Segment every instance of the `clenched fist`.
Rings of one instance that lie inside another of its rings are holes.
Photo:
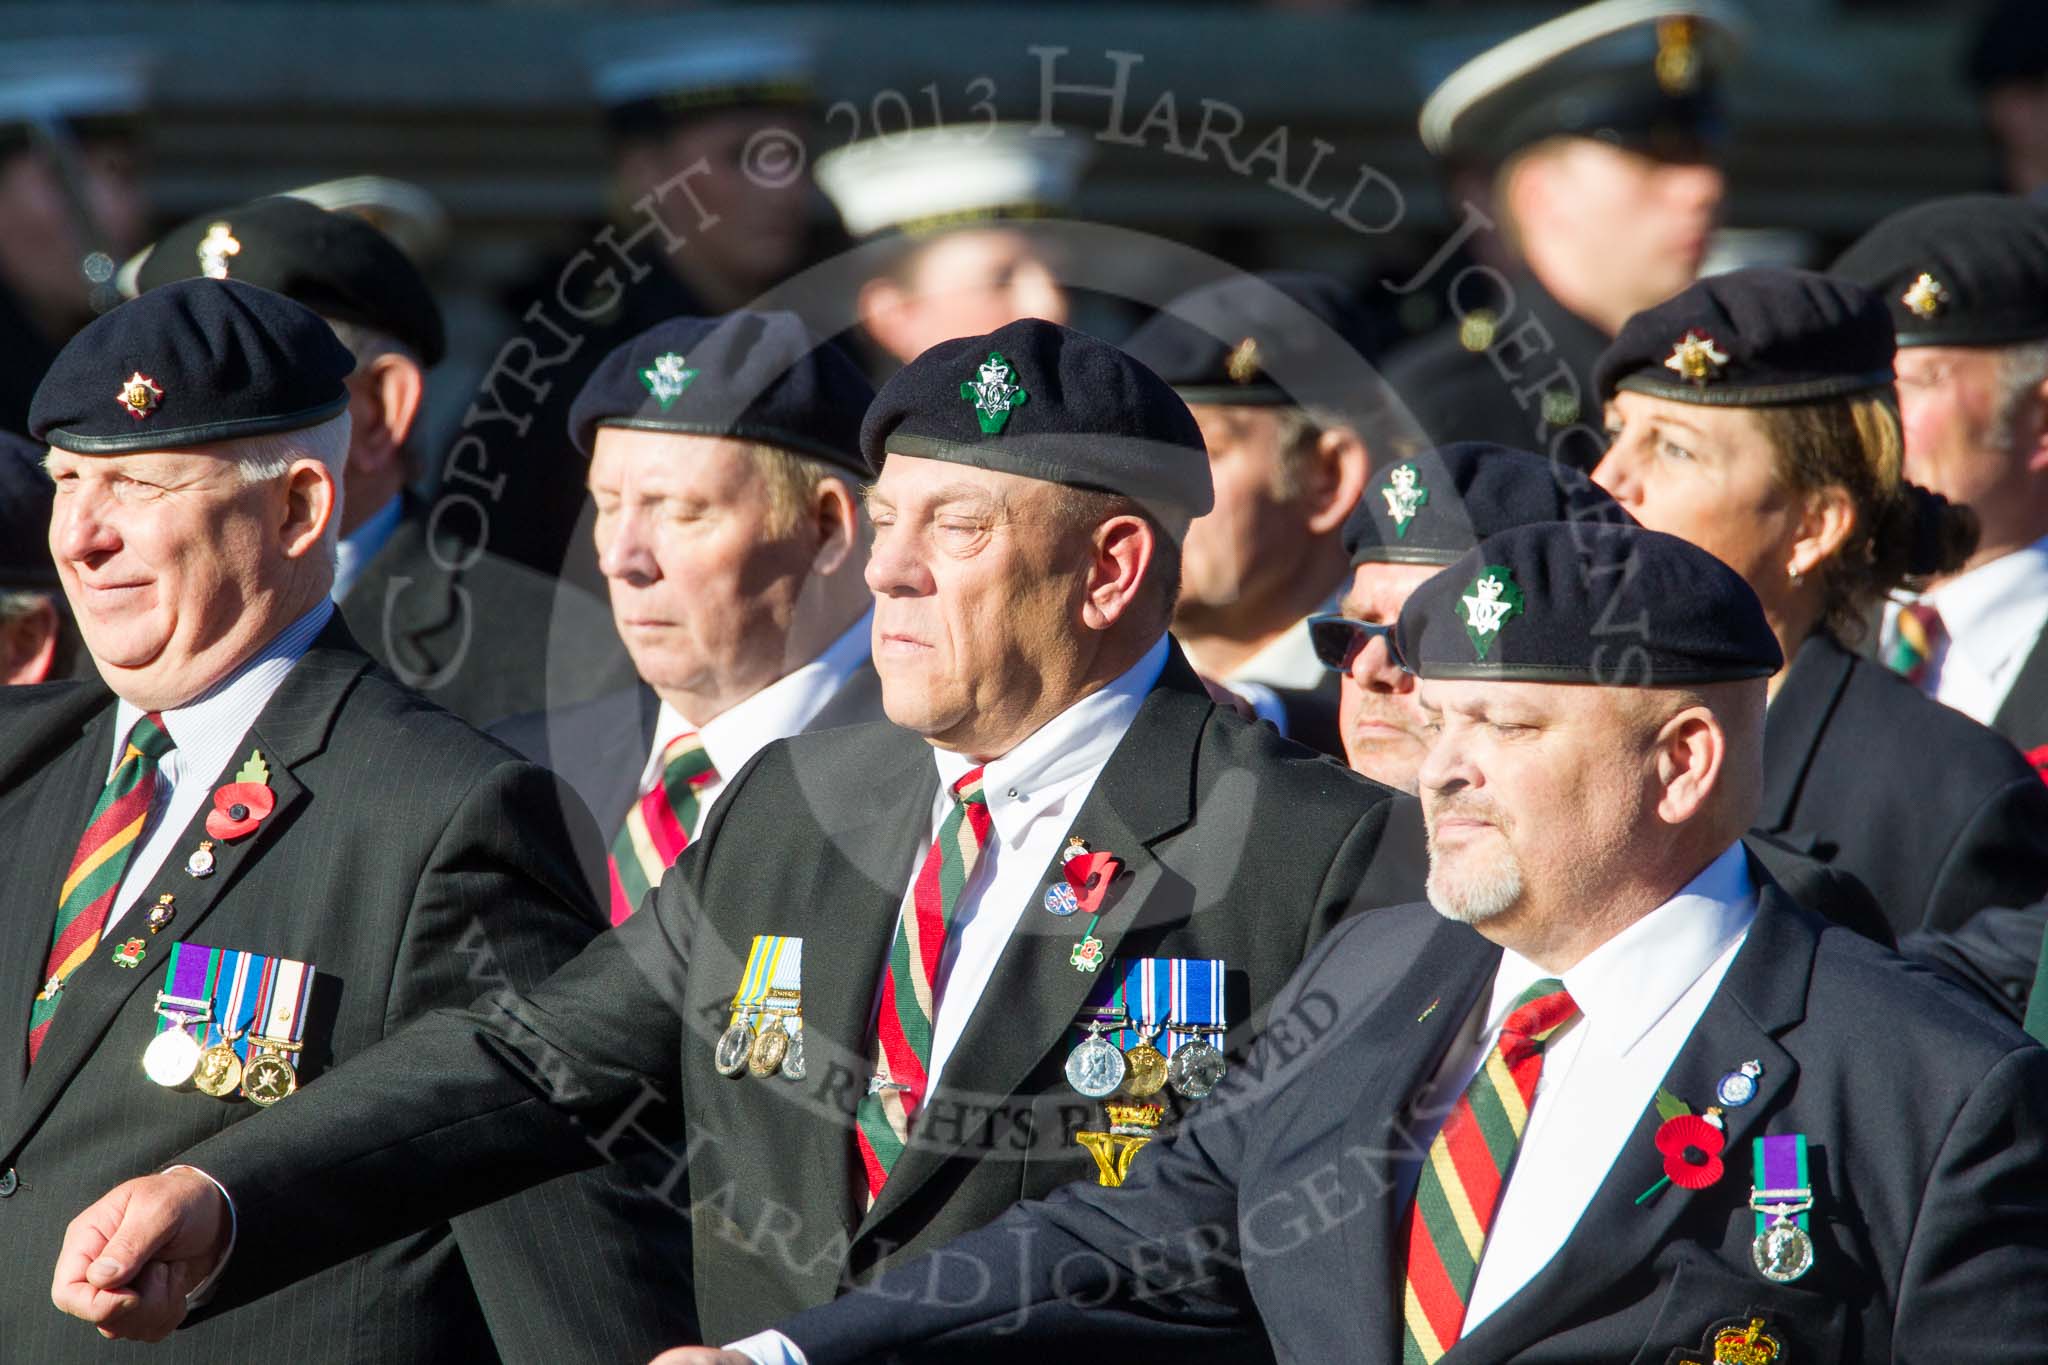
[[[58,1309],[94,1325],[108,1338],[160,1341],[176,1328],[186,1315],[186,1299],[220,1264],[229,1249],[231,1211],[214,1182],[188,1167],[122,1183],[73,1220],[67,1230],[53,1279],[52,1300]]]

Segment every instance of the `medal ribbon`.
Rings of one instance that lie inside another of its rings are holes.
[[[298,1044],[303,1033],[305,1008],[316,972],[305,964],[290,959],[274,958],[266,962],[252,1022],[252,1033],[274,1042],[293,1044],[286,1052],[286,1059],[296,1067],[298,1059]]]
[[[1217,959],[1170,959],[1167,989],[1169,1016],[1173,1023],[1184,1027],[1213,1026],[1199,1035],[1212,1047],[1221,1051],[1227,1024],[1224,999],[1225,963]],[[1198,1035],[1180,1032],[1163,1044],[1154,1043],[1170,1056],[1174,1048]]]
[[[267,971],[270,960],[266,956],[238,950],[216,950],[221,955],[215,990],[215,1024],[208,1038],[214,1042],[226,1041],[230,1032],[238,1034],[232,1046],[238,1058],[246,1063],[249,1051],[247,1036],[254,1019],[257,990],[251,988],[251,981],[260,983]]]
[[[217,963],[212,951],[199,945],[181,942],[173,945],[165,973],[163,995],[185,1001],[200,1002],[210,1006],[214,995],[213,969]],[[177,1006],[159,1003],[155,1033],[160,1034],[173,1027],[182,1027],[173,1021],[179,1012]],[[204,1045],[206,1026],[202,1025],[198,1039]],[[195,1003],[190,1017],[197,1017],[200,1007]]]
[[[1761,1204],[1769,1193],[1810,1190],[1807,1139],[1803,1134],[1757,1137],[1753,1142],[1753,1168],[1757,1185],[1752,1198]],[[1763,1237],[1778,1216],[1759,1207],[1756,1213],[1756,1236]],[[1810,1230],[1808,1213],[1801,1211],[1792,1217],[1802,1231]],[[1810,1202],[1810,1195],[1793,1198],[1788,1194],[1783,1203]]]
[[[757,935],[752,940],[740,987],[732,1003],[729,1025],[769,1008],[771,993],[793,995],[800,990],[802,938],[776,935]],[[795,1012],[793,1002],[773,1006],[775,1012]]]

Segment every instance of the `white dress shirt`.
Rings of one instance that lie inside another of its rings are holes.
[[[2048,624],[2048,536],[1963,574],[1920,598],[1934,606],[1941,616],[1944,638],[1936,645],[1921,686],[1936,699],[1989,726],[2004,702],[2024,662]],[[1892,639],[1899,608],[1897,600],[1885,609],[1884,638]]]
[[[1519,1291],[1549,1262],[1573,1231],[1710,1002],[1754,919],[1758,902],[1740,843],[1731,846],[1672,899],[1603,944],[1560,977],[1581,1014],[1549,1040],[1523,1138],[1484,1247],[1464,1322],[1465,1335]],[[1417,1111],[1446,1116],[1494,1046],[1513,1001],[1534,982],[1554,975],[1510,950],[1504,954],[1490,994],[1467,1020],[1458,1043],[1448,1052]],[[1711,1097],[1682,1095],[1701,1106]]]
[[[332,600],[324,600],[277,635],[231,675],[192,702],[160,714],[174,746],[158,766],[158,791],[141,842],[128,864],[101,935],[105,937],[147,887],[185,835],[186,828],[211,799],[211,793],[250,757],[236,747],[291,669],[306,651],[335,610]],[[108,768],[109,780],[125,752],[127,737],[144,712],[125,699],[118,702],[114,740]]]
[[[1315,654],[1305,616],[1272,640],[1219,681],[1250,703],[1259,719],[1269,722],[1284,735],[1288,734],[1287,716],[1279,689],[1309,691],[1319,686],[1330,673]],[[1335,611],[1337,598],[1318,606],[1316,615]]]
[[[1069,707],[1000,758],[987,762],[982,780],[992,823],[991,836],[955,917],[941,961],[939,991],[926,1095],[937,1090],[944,1066],[959,1041],[1018,922],[1036,902],[1042,875],[1063,846],[1074,818],[1162,672],[1169,652],[1164,636],[1134,666],[1110,684]],[[977,764],[970,756],[934,749],[939,779],[925,851],[954,804],[949,787]],[[771,1329],[729,1346],[762,1365],[808,1365],[799,1347]],[[899,913],[908,913],[912,890],[908,886]]]
[[[687,831],[692,840],[729,780],[768,743],[800,733],[869,657],[872,608],[816,658],[699,727],[665,701],[660,704],[652,745],[636,791],[643,796],[654,789],[662,774],[664,749],[676,738],[694,731],[700,734],[717,776],[698,788],[697,827]]]
[[[336,602],[344,600],[367,564],[385,545],[399,524],[402,510],[402,498],[394,494],[382,508],[338,542],[335,579],[329,596]]]

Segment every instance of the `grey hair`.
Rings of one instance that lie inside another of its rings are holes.
[[[2000,451],[2012,453],[2019,438],[2020,428],[2027,415],[2027,404],[2036,398],[2043,384],[2048,382],[2048,338],[2001,348],[1997,373],[1991,430]]]
[[[324,466],[331,474],[334,488],[334,506],[322,542],[331,565],[334,561],[342,521],[344,475],[350,447],[351,417],[346,409],[313,427],[249,437],[220,443],[214,448],[219,455],[236,460],[243,484],[257,484],[284,477],[295,462],[312,458]]]
[[[8,624],[42,608],[52,598],[52,594],[46,591],[24,590],[0,590],[0,625]]]
[[[358,371],[384,355],[396,355],[409,361],[424,371],[425,367],[414,350],[387,333],[364,325],[324,318],[337,338],[355,359]]]

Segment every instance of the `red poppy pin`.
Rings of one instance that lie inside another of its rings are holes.
[[[2026,751],[2025,756],[2042,777],[2044,781],[2048,781],[2048,743]]]
[[[1084,841],[1076,837],[1071,840],[1062,868],[1064,878],[1075,894],[1079,909],[1091,915],[1099,915],[1104,897],[1123,865],[1122,859],[1107,851],[1092,852]]]
[[[259,751],[252,751],[251,757],[236,773],[232,782],[217,789],[213,794],[213,809],[206,815],[205,828],[208,835],[223,841],[231,841],[251,833],[274,809],[275,797],[268,784],[268,767]]]
[[[1662,1120],[1653,1140],[1663,1158],[1664,1176],[1634,1200],[1638,1206],[1650,1202],[1670,1183],[1695,1192],[1714,1185],[1725,1173],[1721,1154],[1727,1142],[1721,1108],[1710,1105],[1702,1115],[1694,1115],[1687,1104],[1667,1089],[1659,1087],[1654,1102]]]

